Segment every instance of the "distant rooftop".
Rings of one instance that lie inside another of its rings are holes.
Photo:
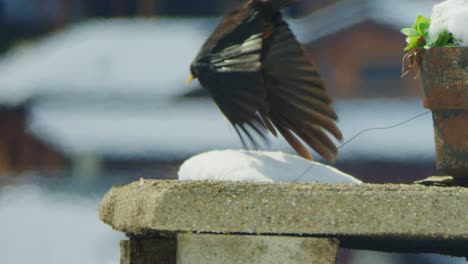
[[[78,24],[44,38],[39,41],[19,46],[0,60],[0,105],[17,105],[33,97],[54,94],[72,94],[76,93],[95,94],[112,94],[143,93],[157,95],[177,94],[187,88],[185,81],[189,73],[189,66],[208,33],[205,28],[206,19],[113,19],[111,20],[96,20]]]
[[[206,18],[189,19],[173,18],[161,18],[157,19],[117,19],[93,20],[73,25],[38,41],[19,46],[0,59],[0,105],[15,106],[36,97],[42,97],[55,94],[107,94],[137,94],[173,96],[184,93],[187,88],[185,81],[189,72],[189,66],[205,39],[216,24],[218,19]],[[391,1],[379,0],[344,0],[319,10],[306,17],[295,19],[288,19],[300,42],[311,42],[367,20],[389,25],[397,29],[412,24],[418,13],[429,14],[434,1],[400,0]]]
[[[411,26],[415,21],[418,14],[422,14],[427,16],[431,14],[432,7],[435,3],[441,1],[429,0],[394,0],[390,1],[386,0],[341,0],[335,4],[321,9],[309,15],[302,18],[291,20],[291,26],[299,40],[306,43],[314,41],[329,35],[349,28],[364,21],[372,21],[376,23],[386,25],[400,31],[400,28]]]
[[[190,63],[217,20],[213,19],[123,19],[97,20],[78,24],[33,43],[18,47],[0,60],[0,105],[16,106],[34,98],[38,99],[30,106],[29,129],[36,136],[69,156],[92,153],[106,157],[129,158],[133,157],[179,159],[207,150],[242,147],[235,132],[210,100],[177,100],[177,96],[193,89],[185,84]],[[289,20],[301,41],[307,42],[341,30],[367,19],[379,19],[397,27],[410,25],[419,11],[415,4],[403,0],[385,1],[345,0],[307,17]],[[430,114],[405,125],[391,130],[382,130],[365,133],[340,149],[340,159],[383,158],[403,160],[408,159],[433,159],[434,146]],[[419,100],[344,101],[337,102],[336,106],[340,119],[339,125],[347,139],[367,128],[393,125],[424,111]],[[270,149],[290,150],[284,141],[274,141]]]
[[[235,132],[211,100],[192,100],[178,101],[158,100],[154,98],[127,98],[123,100],[118,98],[103,100],[98,99],[84,101],[79,98],[74,98],[36,102],[31,110],[29,130],[41,139],[69,156],[91,153],[108,158],[137,158],[182,159],[197,153],[214,149],[241,148],[241,144]],[[434,147],[431,115],[427,115],[394,129],[370,131],[361,135],[340,149],[339,159],[354,160],[352,159],[428,160],[434,158]],[[397,99],[387,100],[362,100],[338,101],[335,106],[340,119],[338,124],[347,140],[365,129],[395,125],[425,111],[420,100]],[[274,150],[292,151],[283,140],[273,139],[270,148]]]

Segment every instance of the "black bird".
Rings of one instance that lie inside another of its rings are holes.
[[[294,0],[245,0],[241,6],[227,15],[204,44],[191,65],[191,79],[197,78],[202,86],[208,90],[216,104],[234,127],[244,146],[246,145],[243,133],[257,149],[258,145],[252,134],[253,131],[266,141],[268,130],[277,137],[277,130],[301,156],[307,159],[312,159],[312,155],[298,138],[300,138],[326,159],[333,162],[338,151],[334,143],[325,132],[325,130],[338,139],[342,140],[342,134],[336,124],[337,116],[331,105],[331,100],[326,91],[317,68],[310,60],[282,17],[281,10],[291,4]]]

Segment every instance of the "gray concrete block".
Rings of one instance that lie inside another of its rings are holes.
[[[369,184],[355,185],[348,184],[284,183],[219,182],[199,181],[150,180],[141,180],[128,185],[112,188],[105,196],[100,207],[100,218],[117,230],[131,234],[149,235],[159,232],[178,232],[299,235],[338,237],[344,247],[351,248],[418,253],[427,252],[466,256],[466,246],[468,242],[468,188],[456,187],[430,187],[418,185]]]
[[[135,234],[145,234],[154,230],[167,231],[186,231],[224,233],[321,234],[391,236],[404,234],[408,237],[468,238],[468,188],[429,187],[416,185],[370,185],[295,183],[267,183],[188,181],[160,180],[142,180],[124,186],[114,187],[106,194],[100,206],[100,218],[117,230]]]
[[[169,239],[161,238],[132,238],[129,240],[125,240],[120,242],[120,264],[176,264],[177,246],[177,240],[174,238],[167,238]]]
[[[244,264],[248,263],[265,264],[302,264],[306,263],[311,264],[334,264],[335,262],[339,242],[335,239],[304,237],[270,236],[240,235],[186,234],[178,234],[178,264],[203,264],[210,263],[235,264],[239,263]]]

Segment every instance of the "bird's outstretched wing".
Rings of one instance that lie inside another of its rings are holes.
[[[251,132],[255,132],[259,136],[265,140],[267,132],[259,114],[265,107],[266,94],[262,76],[261,66],[264,21],[259,12],[253,9],[248,9],[233,12],[230,16],[241,16],[243,20],[234,20],[228,15],[221,24],[228,23],[225,21],[234,21],[238,25],[228,27],[229,34],[222,34],[216,31],[206,43],[192,65],[196,68],[198,78],[202,86],[209,91],[216,104],[234,127],[246,148],[246,142],[243,135],[247,136],[250,143],[257,148],[258,144]]]
[[[266,139],[267,129],[276,136],[278,130],[295,150],[305,158],[312,159],[311,155],[300,139],[329,161],[333,161],[338,149],[325,131],[329,132],[335,137],[341,140],[342,136],[335,123],[337,116],[331,106],[331,100],[325,90],[317,69],[307,57],[304,50],[281,17],[281,13],[275,9],[287,6],[292,0],[246,0],[242,6],[225,17],[218,27],[205,43],[193,63],[192,67],[202,86],[209,91],[216,104],[234,127],[246,147],[245,135],[255,147],[258,147],[253,131],[262,138]]]
[[[272,27],[271,33],[264,41],[263,69],[264,75],[264,80],[267,90],[267,100],[269,107],[268,117],[279,131],[296,151],[304,157],[311,159],[311,155],[296,136],[298,136],[327,160],[334,161],[334,156],[337,152],[336,146],[324,130],[329,132],[338,139],[342,139],[342,135],[335,123],[337,116],[330,104],[331,100],[326,91],[317,69],[311,62],[300,43],[296,39],[278,13],[278,19]]]

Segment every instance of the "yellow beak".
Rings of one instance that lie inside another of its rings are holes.
[[[190,74],[187,80],[187,84],[190,84],[195,77],[194,78],[193,74]]]

